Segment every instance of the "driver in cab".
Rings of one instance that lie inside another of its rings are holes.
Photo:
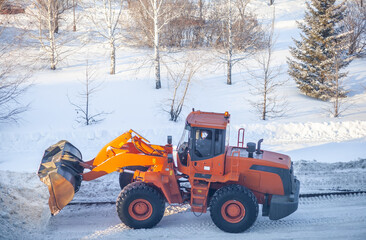
[[[197,130],[196,133],[196,139],[195,154],[199,157],[206,157],[210,156],[211,152],[212,140],[212,132],[208,130]]]

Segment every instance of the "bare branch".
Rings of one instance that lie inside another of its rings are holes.
[[[167,65],[166,65],[168,76],[169,81],[173,82],[173,91],[172,98],[168,99],[169,105],[169,110],[164,110],[170,114],[170,121],[177,121],[183,108],[187,95],[190,86],[193,79],[195,75],[198,71],[203,65],[198,59],[197,55],[188,54],[187,56],[181,57],[179,61],[172,61],[175,68],[182,66],[179,70],[174,70]]]
[[[259,69],[258,73],[248,70],[249,74],[256,80],[253,84],[249,82],[248,83],[252,88],[251,94],[255,96],[259,96],[259,100],[254,101],[252,100],[248,100],[251,104],[260,115],[262,120],[266,120],[270,117],[282,117],[285,113],[287,109],[287,101],[283,98],[278,98],[277,91],[278,87],[283,85],[286,81],[280,81],[276,80],[281,73],[281,67],[273,67],[273,50],[276,40],[274,36],[275,8],[274,8],[272,21],[269,33],[268,34],[264,43],[264,48],[262,52],[256,56],[255,60]]]
[[[93,24],[92,28],[89,29],[90,32],[94,32],[96,33],[109,43],[110,57],[110,74],[115,74],[116,68],[116,49],[119,45],[119,41],[122,37],[122,25],[120,20],[125,0],[94,0],[87,15],[88,18]],[[100,16],[99,11],[102,11],[103,15],[103,20],[98,17]],[[103,10],[100,9],[99,3],[103,3]]]
[[[96,114],[91,114],[91,108],[92,96],[100,89],[102,82],[96,85],[94,80],[95,74],[95,69],[90,67],[87,60],[86,65],[85,78],[85,82],[83,82],[84,87],[85,87],[83,91],[78,95],[82,97],[80,103],[75,103],[70,100],[69,96],[67,96],[70,104],[74,107],[77,114],[76,121],[85,125],[89,125],[99,123],[105,119],[100,117],[111,114],[103,111],[95,113]]]

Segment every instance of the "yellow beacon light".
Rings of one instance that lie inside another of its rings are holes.
[[[224,114],[225,119],[226,118],[229,118],[229,114],[227,110]]]

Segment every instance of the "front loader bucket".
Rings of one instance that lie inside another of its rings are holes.
[[[79,150],[70,143],[64,140],[62,140],[46,149],[38,171],[38,175],[41,181],[47,185],[50,193],[49,204],[50,210],[52,215],[55,215],[73,199],[74,195],[79,189],[82,179],[80,174],[83,173],[84,168],[78,163],[82,162],[82,156]]]

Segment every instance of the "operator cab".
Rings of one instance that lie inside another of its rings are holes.
[[[199,161],[213,158],[225,153],[225,143],[226,127],[229,122],[229,117],[228,113],[223,114],[202,112],[198,111],[193,111],[187,118],[187,119],[184,131],[177,148],[178,156],[178,167],[181,172],[186,172],[185,167],[189,166],[190,161]]]

